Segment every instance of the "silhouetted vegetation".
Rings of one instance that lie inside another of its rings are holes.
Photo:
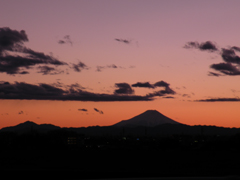
[[[44,133],[40,133],[36,131],[30,131],[25,133],[19,134],[12,132],[0,132],[0,144],[1,148],[0,153],[1,169],[12,171],[17,170],[33,171],[39,169],[47,171],[60,171],[75,174],[75,177],[85,173],[93,173],[91,177],[96,179],[97,175],[93,176],[94,172],[109,173],[121,174],[129,177],[131,173],[136,177],[143,176],[143,173],[147,173],[147,176],[214,176],[239,175],[240,149],[240,134],[228,136],[210,135],[188,135],[180,134],[165,136],[139,136],[129,135],[125,136],[117,135],[88,136],[70,130],[60,129]],[[98,177],[106,177],[106,176],[100,175]]]

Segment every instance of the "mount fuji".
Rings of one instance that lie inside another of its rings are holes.
[[[134,127],[138,126],[153,127],[164,124],[182,124],[169,118],[165,116],[159,112],[155,110],[147,110],[147,111],[128,120],[124,120],[117,123],[112,126],[119,127]]]

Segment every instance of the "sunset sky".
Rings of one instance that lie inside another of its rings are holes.
[[[203,0],[199,1],[187,0],[66,0],[43,0],[39,1],[25,0],[0,0],[0,128],[15,125],[29,120],[39,124],[48,123],[63,127],[107,126],[128,119],[150,109],[154,109],[178,122],[190,125],[212,125],[228,127],[240,127],[240,41],[239,34],[240,0]]]

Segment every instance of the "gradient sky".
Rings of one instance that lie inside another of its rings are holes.
[[[149,109],[154,109],[179,122],[190,125],[213,125],[229,127],[240,127],[239,109],[240,105],[240,72],[239,68],[240,60],[239,24],[240,10],[240,0],[203,0],[199,1],[185,0],[72,0],[43,0],[39,1],[25,0],[0,0],[0,123],[0,127],[11,126],[30,120],[39,124],[48,123],[63,127],[100,126],[111,125],[120,121],[131,118]]]

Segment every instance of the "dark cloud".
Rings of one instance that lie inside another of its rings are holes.
[[[23,44],[21,43],[28,41],[28,38],[24,30],[19,31],[13,30],[7,27],[2,27],[4,28],[0,28],[0,55],[2,55],[3,51],[6,50],[13,51],[15,47],[20,46]]]
[[[19,115],[24,113],[25,112],[21,111],[18,113]]]
[[[153,84],[148,83],[150,82],[138,82],[134,84],[132,84],[132,87],[138,87],[149,88],[164,87],[169,87],[169,84],[163,81],[159,81]]]
[[[165,88],[164,90],[156,91],[152,93],[150,93],[146,96],[150,97],[159,96],[164,96],[168,94],[176,94],[176,92],[169,87],[170,85],[164,81],[159,81],[153,84],[148,83],[150,82],[143,82],[145,83],[137,82],[137,83],[132,85],[132,87],[136,87],[151,88],[163,87]]]
[[[72,47],[73,42],[71,40],[70,35],[67,35],[63,37],[63,40],[59,40],[58,43],[61,44],[71,44]]]
[[[240,101],[240,98],[209,98],[211,99],[206,99],[196,100],[196,102],[235,102]]]
[[[20,31],[12,30],[9,28],[0,28],[0,72],[10,74],[25,74],[30,73],[25,69],[29,69],[36,65],[50,64],[55,65],[67,65],[67,63],[60,61],[57,59],[49,55],[43,54],[45,53],[35,51],[24,46],[24,42],[28,41],[28,38],[24,30]]]
[[[154,100],[152,95],[151,97],[146,95],[146,96],[129,95],[124,95],[124,93],[120,93],[121,95],[116,94],[118,93],[112,94],[104,94],[94,93],[82,90],[82,89],[74,85],[73,86],[69,86],[64,90],[59,87],[56,87],[52,85],[46,84],[41,84],[37,85],[29,84],[22,82],[16,82],[12,84],[8,82],[0,82],[0,99],[23,99],[46,100],[61,100],[84,101],[137,101],[149,101]],[[124,89],[122,85],[120,85],[120,92]]]
[[[77,63],[79,64],[73,64],[72,69],[73,67],[74,71],[79,72],[81,72],[81,70],[86,69],[88,69],[87,65],[86,65],[82,62]]]
[[[227,48],[223,48],[218,52],[220,53],[222,58],[225,62],[223,63],[219,63],[210,65],[210,69],[211,68],[219,72],[221,72],[221,74],[213,72],[209,72],[208,76],[214,76],[218,77],[224,75],[229,75],[231,76],[240,75],[240,58],[236,53],[236,51],[240,52],[240,47],[234,46]],[[207,41],[204,43],[199,44],[198,42],[189,42],[183,47],[186,48],[196,48],[201,50],[218,51],[218,50],[215,44],[210,41]]]
[[[230,48],[233,50],[235,50],[240,52],[240,47],[234,46]]]
[[[171,96],[166,96],[162,98],[171,99],[175,99],[175,97]]]
[[[240,57],[236,55],[234,49],[226,49],[222,48],[222,57],[225,62],[236,63],[236,64],[240,64]],[[236,48],[235,49],[236,51]]]
[[[153,85],[148,82],[138,82],[134,84],[132,84],[132,87],[139,87],[150,88],[154,88],[154,85]]]
[[[55,68],[47,66],[38,66],[37,70],[38,69],[41,70],[37,73],[42,73],[44,75],[54,75],[62,73],[64,73],[64,71],[59,70]]]
[[[115,90],[115,94],[133,94],[134,92],[134,91],[128,83],[115,83],[115,85],[118,89]]]
[[[116,41],[121,42],[126,44],[130,44],[131,41],[126,39],[123,39],[115,38]]]
[[[169,87],[169,84],[163,81],[159,81],[155,83],[154,86],[155,87]]]
[[[209,67],[215,70],[220,71],[222,73],[226,75],[230,75],[232,76],[236,75],[240,75],[240,72],[239,65],[234,65],[231,63],[220,63],[216,64],[213,64]]]
[[[218,49],[214,43],[210,41],[207,41],[202,43],[194,42],[189,42],[183,47],[186,48],[194,48],[204,51],[209,51],[213,52],[214,51],[218,51]]]
[[[103,111],[99,110],[96,108],[94,108],[95,111],[101,113],[99,114],[103,114]]]
[[[82,111],[87,112],[89,110],[82,108],[84,109],[78,109],[78,111]]]

